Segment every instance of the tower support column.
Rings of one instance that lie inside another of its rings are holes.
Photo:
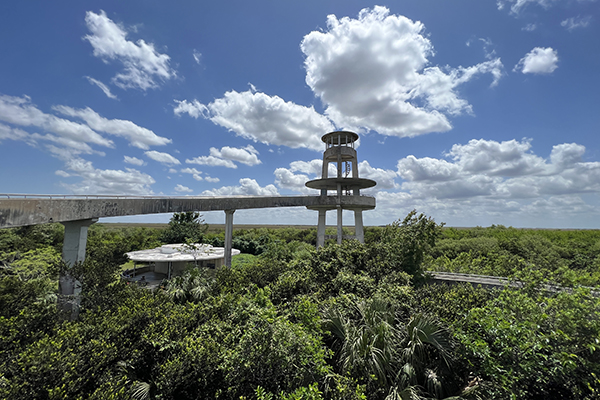
[[[360,209],[355,209],[354,211],[355,225],[355,236],[357,240],[361,243],[364,243],[364,231],[362,214],[362,210]]]
[[[84,220],[79,220],[62,222],[65,228],[62,253],[62,257],[68,268],[70,268],[77,264],[85,261],[88,227],[97,221],[97,219],[86,219]],[[70,319],[76,319],[78,315],[78,310],[81,299],[81,283],[67,272],[59,275],[59,295],[61,296],[62,308],[68,314]]]
[[[338,244],[342,244],[343,232],[343,223],[342,218],[343,210],[341,205],[338,205],[337,210],[337,242]]]
[[[318,218],[317,241],[317,248],[324,246],[325,239],[326,221],[326,209],[319,209],[318,212]]]
[[[233,215],[236,210],[225,210],[226,219],[225,224],[225,232],[224,255],[224,263],[226,267],[231,267],[232,257],[232,243],[233,221]]]

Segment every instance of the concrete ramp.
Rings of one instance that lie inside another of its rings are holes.
[[[375,198],[368,196],[333,196],[274,196],[270,197],[258,196],[214,197],[160,197],[156,196],[142,197],[118,196],[87,196],[15,195],[0,195],[0,228],[14,227],[57,222],[63,222],[120,216],[133,215],[167,213],[191,211],[217,211],[280,207],[311,207],[328,206],[334,209],[338,204],[350,208],[356,206],[368,209],[375,208]]]

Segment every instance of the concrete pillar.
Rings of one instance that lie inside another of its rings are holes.
[[[328,169],[329,161],[325,159],[325,156],[322,165],[322,177],[323,179],[328,178]]]
[[[354,210],[355,224],[355,236],[358,241],[362,243],[364,243],[364,231],[362,214],[362,210],[356,209],[358,210]]]
[[[88,230],[89,226],[97,221],[97,219],[89,219],[85,220],[81,220],[62,222],[65,227],[62,255],[63,259],[69,268],[76,264],[85,260],[86,247]],[[68,275],[59,276],[59,293],[64,296],[79,295],[81,291],[81,287],[80,283]]]
[[[231,256],[232,248],[232,243],[233,221],[233,215],[236,210],[225,210],[226,217],[225,226],[225,233],[224,256],[224,265],[231,268],[232,254]]]
[[[342,243],[343,231],[342,218],[343,210],[341,206],[342,205],[338,205],[337,212],[337,243],[340,244]]]
[[[320,247],[324,246],[325,237],[326,223],[326,209],[319,209],[318,212],[318,220],[317,241],[317,249]]]

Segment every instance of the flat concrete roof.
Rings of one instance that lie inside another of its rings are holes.
[[[130,260],[142,262],[188,262],[219,259],[224,259],[225,251],[223,247],[216,247],[206,244],[197,244],[195,253],[191,248],[187,247],[183,244],[168,244],[152,249],[142,250],[125,253]],[[240,254],[240,250],[236,249],[232,249],[232,256]]]

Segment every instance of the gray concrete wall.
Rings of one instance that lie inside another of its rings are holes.
[[[14,227],[56,222],[61,222],[119,216],[194,211],[208,211],[282,207],[307,207],[330,206],[334,209],[338,202],[337,196],[298,196],[256,197],[187,197],[183,198],[165,197],[133,198],[101,198],[8,198],[0,199],[0,228]],[[353,205],[362,208],[375,208],[375,198],[367,196],[342,196],[340,205],[351,209]]]

